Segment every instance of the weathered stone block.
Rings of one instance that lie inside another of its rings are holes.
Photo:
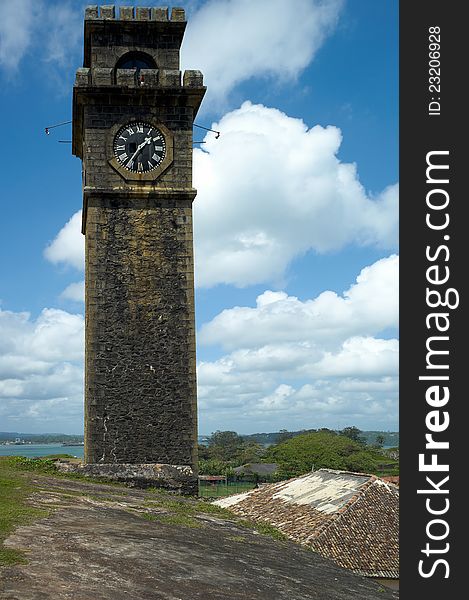
[[[127,7],[122,6],[121,8],[120,6],[120,19],[123,20],[133,20],[134,18],[134,7],[131,6]]]
[[[96,5],[90,5],[85,8],[85,20],[87,20],[98,19],[99,15],[98,6]]]
[[[151,14],[150,12],[150,8],[148,7],[136,7],[136,20],[141,21],[151,20],[150,19]]]
[[[115,19],[115,6],[113,5],[102,5],[100,8],[101,18],[107,20],[111,19]]]
[[[185,12],[183,8],[177,7],[173,7],[171,13],[171,20],[174,21],[185,21]]]
[[[201,71],[197,70],[185,70],[183,77],[183,87],[203,87],[203,75]]]
[[[181,73],[179,70],[161,69],[159,72],[159,84],[163,87],[176,87],[181,85]]]
[[[128,484],[133,487],[144,488],[153,487],[169,489],[187,495],[198,495],[198,479],[190,466],[184,465],[157,464],[153,463],[147,464],[93,464],[73,463],[58,461],[55,465],[59,471],[66,473],[77,473],[92,478],[103,478]]]
[[[151,18],[152,20],[161,21],[168,21],[168,7],[157,7],[155,8],[151,8]]]
[[[88,68],[78,68],[76,74],[75,81],[75,85],[76,87],[80,87],[87,86],[91,84],[91,70]]]
[[[113,68],[94,68],[90,71],[92,71],[92,81],[93,85],[98,86],[102,85],[104,86],[108,86],[113,84],[112,78],[113,72]]]
[[[116,69],[116,83],[118,86],[129,87],[136,87],[136,69]]]

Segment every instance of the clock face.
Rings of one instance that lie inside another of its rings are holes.
[[[143,122],[136,122],[123,126],[117,133],[114,140],[114,154],[118,162],[126,169],[134,173],[147,173],[157,168],[166,156],[166,146],[164,137],[161,131],[155,127]]]

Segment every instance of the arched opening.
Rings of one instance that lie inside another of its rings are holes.
[[[131,69],[135,68],[137,73],[142,69],[156,69],[157,66],[153,58],[149,55],[142,52],[133,51],[125,54],[119,59],[116,65],[116,69]]]

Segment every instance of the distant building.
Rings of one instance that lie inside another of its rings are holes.
[[[399,491],[396,486],[372,475],[322,469],[300,477],[264,486],[246,493],[216,501],[217,505],[227,507],[237,514],[255,521],[269,522],[293,540],[307,546],[341,566],[361,575],[379,580],[382,584],[397,589],[399,576]]]

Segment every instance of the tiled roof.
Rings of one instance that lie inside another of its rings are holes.
[[[246,494],[217,501],[221,506],[225,503],[235,513],[256,521],[269,522],[293,540],[307,546],[340,565],[362,575],[370,577],[399,578],[399,565],[398,561],[399,545],[398,537],[399,495],[397,487],[371,475],[321,469],[298,478],[263,486]]]

